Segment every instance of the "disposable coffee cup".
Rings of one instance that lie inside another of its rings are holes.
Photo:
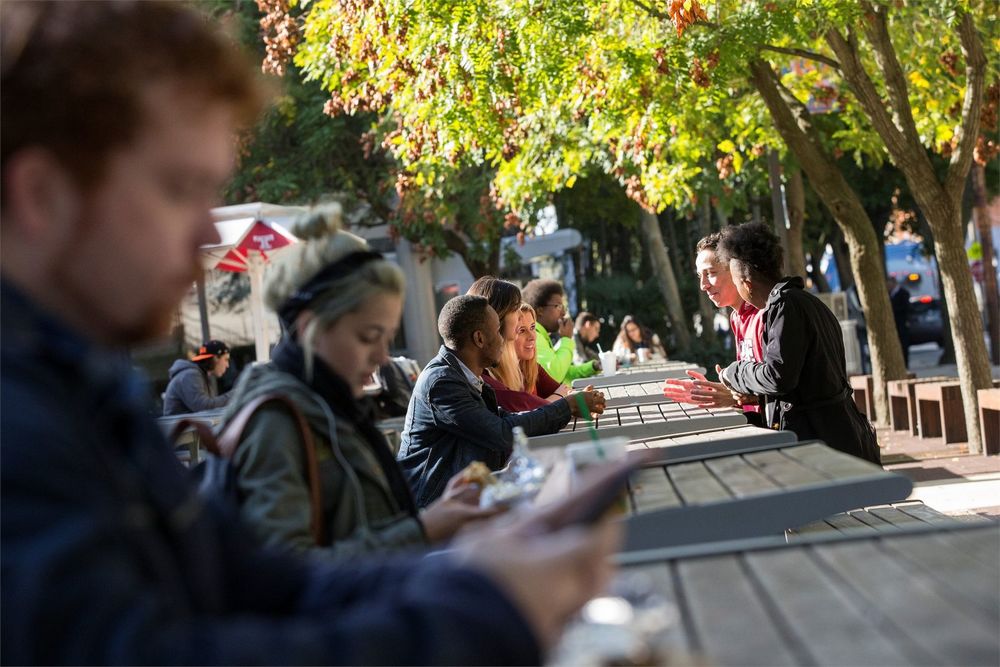
[[[637,353],[637,357],[638,363],[642,364],[648,362],[650,358],[650,350],[647,348],[638,348]]]
[[[605,376],[613,376],[616,374],[617,364],[617,358],[614,351],[607,351],[599,354],[599,357],[602,368],[602,374]]]

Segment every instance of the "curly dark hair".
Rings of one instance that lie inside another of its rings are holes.
[[[497,313],[502,322],[507,315],[518,310],[522,302],[521,290],[513,283],[491,276],[485,276],[476,280],[469,289],[467,294],[485,297]]]
[[[783,274],[783,251],[778,238],[769,225],[758,222],[751,222],[740,225],[728,227],[723,230],[717,246],[717,259],[727,263],[731,260],[737,260],[737,277],[744,279],[758,278],[775,282],[779,281]]]
[[[721,232],[712,232],[699,240],[696,245],[696,251],[698,252],[706,250],[716,251],[721,237]]]
[[[536,279],[531,281],[523,288],[522,293],[524,301],[529,304],[537,310],[543,306],[547,305],[551,298],[556,295],[562,296],[565,293],[563,287],[558,281],[547,279]]]
[[[489,303],[487,299],[481,296],[467,294],[454,297],[444,305],[438,319],[438,330],[447,347],[455,350],[460,349],[465,342],[471,339],[474,332],[485,328]]]

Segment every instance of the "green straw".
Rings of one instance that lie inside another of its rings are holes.
[[[575,394],[575,398],[579,407],[581,413],[588,424],[590,437],[596,444],[599,457],[603,460],[606,456],[594,425],[594,421],[584,399],[583,399],[582,392]]]

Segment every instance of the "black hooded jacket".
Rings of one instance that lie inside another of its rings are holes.
[[[873,427],[855,406],[847,376],[844,346],[839,322],[823,302],[803,289],[804,283],[800,277],[786,277],[772,288],[765,307],[763,339],[764,357],[761,362],[736,361],[723,371],[726,382],[739,392],[755,394],[776,402],[780,411],[780,428],[794,431],[800,440],[821,439],[834,448],[876,463],[881,461]]]

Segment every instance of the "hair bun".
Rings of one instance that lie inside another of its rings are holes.
[[[336,202],[330,202],[311,209],[294,223],[291,230],[294,235],[301,240],[316,239],[334,235],[342,229],[342,206]]]

